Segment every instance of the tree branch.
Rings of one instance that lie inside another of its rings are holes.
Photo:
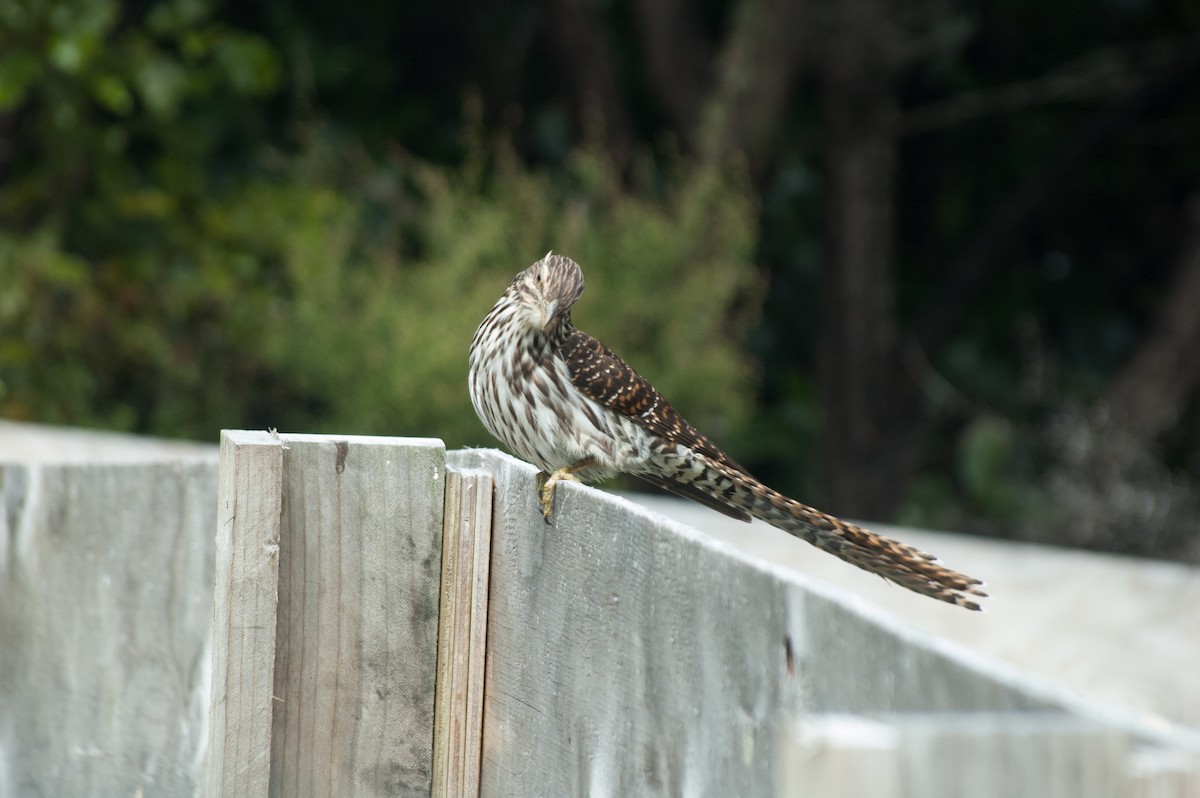
[[[829,16],[818,53],[827,215],[827,255],[822,276],[822,314],[818,349],[821,401],[825,413],[822,437],[822,457],[827,504],[833,512],[873,518],[889,518],[906,490],[917,461],[917,391],[900,370],[898,323],[894,292],[894,220],[897,143],[895,133],[898,32],[891,24],[888,0],[829,0],[823,9]]]
[[[919,106],[905,112],[901,120],[902,135],[914,135],[991,115],[1010,113],[1041,105],[1090,101],[1129,95],[1161,75],[1163,70],[1177,60],[1181,47],[1179,41],[1173,40],[1168,47],[1161,43],[1149,50],[1144,46],[1107,48],[1062,66],[1050,74],[994,88],[959,94],[942,101]]]

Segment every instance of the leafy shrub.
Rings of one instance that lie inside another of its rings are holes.
[[[175,198],[167,181],[153,188],[165,199],[140,217],[135,242],[119,236],[85,248],[74,244],[95,232],[87,223],[0,237],[0,320],[9,331],[0,354],[4,415],[212,439],[219,428],[241,426],[443,437],[451,445],[489,442],[469,406],[466,385],[466,353],[476,326],[513,274],[552,248],[581,261],[591,286],[576,316],[579,323],[612,343],[700,423],[717,428],[735,426],[744,416],[753,375],[737,348],[757,299],[752,265],[753,207],[736,182],[714,172],[682,170],[661,195],[622,189],[600,159],[580,152],[564,181],[523,167],[501,146],[486,165],[483,149],[463,167],[441,167],[401,156],[381,164],[315,133],[301,156],[272,158],[275,164],[218,195]],[[129,220],[129,207],[118,202],[92,217],[100,228]]]

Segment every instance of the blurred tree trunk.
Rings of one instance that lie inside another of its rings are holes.
[[[893,221],[898,111],[895,84],[900,44],[898,31],[891,25],[887,0],[829,0],[822,9],[825,21],[818,56],[823,152],[826,179],[827,253],[823,279],[818,360],[822,406],[824,410],[822,457],[826,492],[822,500],[831,512],[865,518],[890,518],[904,494],[917,463],[917,392],[900,367],[899,335],[893,287]]]
[[[704,102],[712,82],[713,45],[705,36],[696,17],[697,5],[689,0],[635,0],[634,7],[649,87],[670,118],[672,126],[678,133],[685,149],[693,150]]]
[[[573,113],[585,139],[602,143],[619,170],[628,165],[634,142],[633,126],[625,101],[625,93],[621,88],[616,60],[608,36],[608,26],[603,23],[595,0],[545,0],[545,8],[554,49],[573,98]]]
[[[730,25],[719,50],[703,35],[695,4],[673,0],[638,0],[635,5],[649,85],[670,117],[685,149],[696,153],[707,163],[744,159],[754,181],[760,184],[766,175],[800,65],[803,3],[798,0],[741,0],[732,11]]]
[[[717,58],[717,73],[709,101],[700,120],[697,143],[702,159],[711,162],[743,157],[754,181],[761,184],[767,172],[800,62],[801,11],[804,5],[798,0],[742,0],[735,10],[731,28]]]
[[[1110,384],[1102,402],[1111,423],[1127,431],[1148,446],[1177,425],[1200,384],[1200,195],[1192,198],[1185,211],[1185,227],[1175,274],[1163,305],[1148,335]]]

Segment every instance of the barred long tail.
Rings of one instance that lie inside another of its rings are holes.
[[[716,480],[702,478],[690,483],[689,487],[702,489],[718,500],[743,509],[759,519],[806,541],[820,549],[915,592],[971,610],[981,610],[980,605],[970,597],[986,597],[981,581],[943,567],[934,556],[907,545],[848,523],[780,494],[746,474],[702,456],[705,467],[720,475]]]

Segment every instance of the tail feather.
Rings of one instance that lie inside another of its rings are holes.
[[[980,604],[971,597],[986,597],[981,581],[964,575],[940,565],[936,557],[913,547],[846,522],[778,493],[745,473],[704,458],[706,471],[720,475],[716,480],[704,479],[691,482],[691,486],[708,490],[725,502],[744,509],[755,517],[795,536],[845,561],[915,592],[971,610],[981,610]]]

